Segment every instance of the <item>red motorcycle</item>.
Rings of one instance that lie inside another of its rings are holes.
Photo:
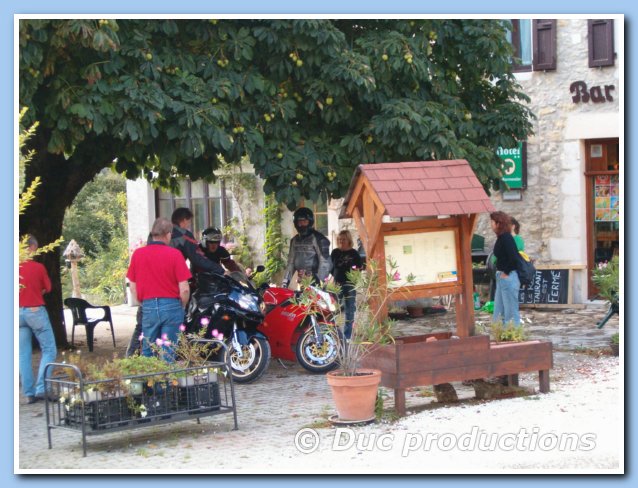
[[[271,349],[271,357],[299,362],[302,367],[313,373],[324,373],[338,367],[338,352],[342,339],[342,333],[335,323],[335,314],[339,305],[336,296],[311,285],[305,292],[296,292],[286,288],[272,287],[264,288],[262,296],[265,306],[265,318],[258,328],[268,339]],[[305,293],[303,302],[298,298]]]

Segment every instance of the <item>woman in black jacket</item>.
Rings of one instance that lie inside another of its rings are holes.
[[[511,321],[515,326],[520,326],[519,303],[519,293],[520,283],[517,270],[517,265],[519,258],[517,246],[511,234],[511,217],[504,212],[498,211],[490,214],[491,226],[497,237],[493,252],[496,259],[496,290],[494,300],[493,322],[502,321],[505,325]]]
[[[353,324],[356,311],[356,291],[353,285],[348,279],[347,273],[353,270],[362,268],[362,260],[357,250],[353,249],[353,239],[351,233],[347,230],[342,230],[338,235],[337,239],[338,247],[333,250],[331,254],[331,260],[333,268],[332,273],[335,282],[341,286],[340,299],[344,302],[345,314],[344,336],[347,340],[351,338]]]

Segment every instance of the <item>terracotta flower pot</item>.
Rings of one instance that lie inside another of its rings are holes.
[[[340,421],[364,421],[374,418],[375,412],[375,406],[378,388],[381,380],[381,371],[374,369],[368,369],[360,368],[355,376],[344,376],[342,371],[334,371],[327,373],[327,381],[332,391],[333,398],[338,414]]]
[[[406,308],[408,313],[410,317],[422,317],[424,314],[424,307],[422,306],[407,306]]]
[[[619,356],[619,344],[614,343],[610,343],[611,350],[613,355],[615,356]]]

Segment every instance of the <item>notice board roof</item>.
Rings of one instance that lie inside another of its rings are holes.
[[[366,192],[373,192],[383,208],[382,213],[391,217],[428,217],[432,216],[472,214],[496,211],[489,198],[467,160],[451,160],[365,164],[359,165],[356,169],[343,205],[340,217],[352,217],[352,209]]]

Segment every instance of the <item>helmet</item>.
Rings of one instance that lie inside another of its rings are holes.
[[[312,230],[315,221],[314,214],[309,208],[304,207],[300,207],[294,212],[293,217],[293,223],[298,233],[303,236],[308,234]],[[308,226],[303,228],[299,228],[298,221],[300,220],[308,220]]]
[[[205,246],[209,242],[215,242],[219,243],[222,239],[222,234],[220,230],[214,227],[209,227],[202,232],[202,240]]]

